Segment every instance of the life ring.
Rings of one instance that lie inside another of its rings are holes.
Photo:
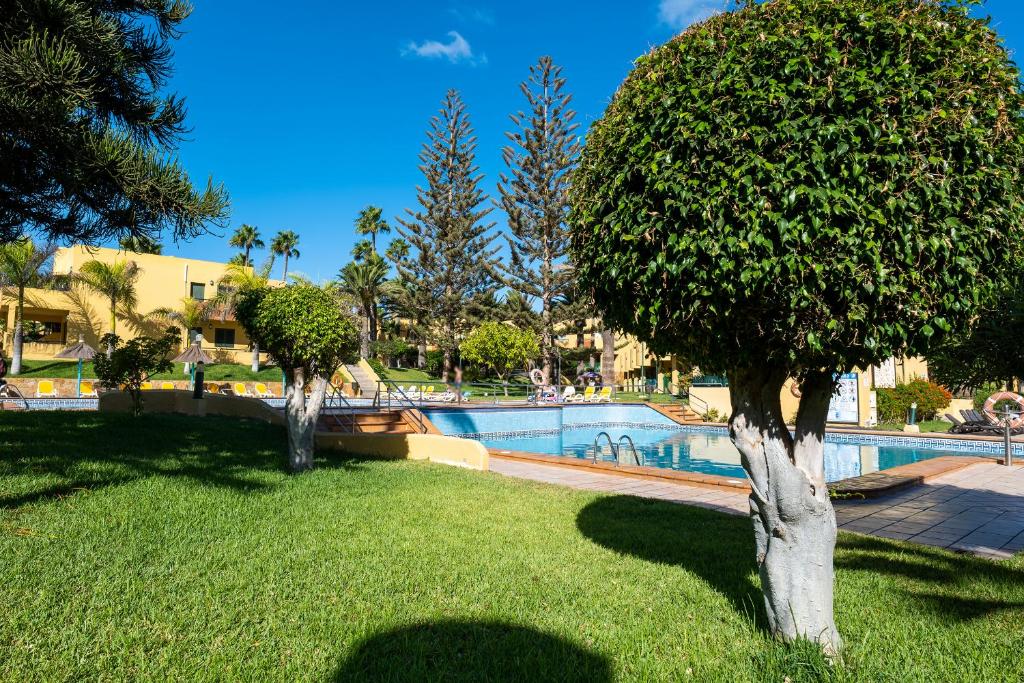
[[[537,368],[530,371],[529,376],[534,385],[538,386],[542,386],[544,383],[544,375],[541,369]]]
[[[1014,430],[1024,427],[1024,397],[1012,392],[1004,391],[993,394],[985,402],[983,412],[997,424],[1000,420],[1001,416],[996,413],[995,406],[998,402],[1006,400],[1013,401],[1021,408],[1022,412],[1018,417],[1010,421],[1010,427]]]
[[[792,395],[797,398],[801,398],[801,392],[798,384],[795,380],[790,383],[790,390]]]

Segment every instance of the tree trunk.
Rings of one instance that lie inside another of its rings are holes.
[[[260,366],[260,352],[258,344],[254,342],[252,346],[251,370],[254,374],[259,372]]]
[[[602,341],[601,370],[602,381],[605,386],[615,386],[615,371],[614,367],[615,355],[615,336],[613,331],[609,329],[602,329],[601,334]]]
[[[542,338],[541,342],[542,352],[542,365],[543,381],[545,385],[560,384],[562,378],[558,377],[552,381],[555,363],[554,342],[555,337],[554,333],[550,297],[546,291],[542,303]]]
[[[449,374],[450,374],[452,363],[452,358],[451,349],[445,348],[443,352],[443,361],[441,382],[447,383]]]
[[[13,336],[12,361],[10,371],[11,376],[15,376],[19,375],[22,369],[24,334],[23,324],[24,306],[24,287],[19,288],[15,324]]]
[[[315,444],[316,426],[326,393],[327,380],[322,377],[314,377],[313,382],[314,389],[307,401],[305,394],[306,377],[303,368],[297,368],[290,371],[291,377],[286,392],[286,409],[289,451],[289,464],[291,471],[296,473],[312,469]]]
[[[369,358],[370,352],[370,337],[369,333],[370,325],[370,321],[368,316],[362,316],[360,335],[360,354],[362,358]]]
[[[287,286],[287,278],[288,266],[289,254],[286,252],[284,255],[283,274],[282,280]]]
[[[811,373],[801,381],[802,395],[798,411],[795,437],[787,430],[782,413],[780,397],[787,371],[768,367],[737,370],[729,373],[732,410],[730,433],[751,483],[750,512],[753,522],[759,571],[769,626],[775,636],[789,642],[802,638],[817,642],[828,655],[838,654],[842,644],[833,617],[833,555],[836,538],[836,521],[825,480],[823,444],[828,406],[834,387],[831,371]]]
[[[426,352],[426,345],[425,341],[420,341],[417,345],[417,369],[423,370],[426,366],[427,361]]]

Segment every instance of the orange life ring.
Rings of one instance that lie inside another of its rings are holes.
[[[997,403],[1004,400],[1009,400],[1014,402],[1021,408],[1022,412],[1016,419],[1011,420],[1010,427],[1015,430],[1024,426],[1024,397],[1012,392],[1004,391],[991,395],[985,402],[983,412],[998,424],[1000,417],[996,412],[994,408]]]

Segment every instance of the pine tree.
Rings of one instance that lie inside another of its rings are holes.
[[[127,0],[120,2],[93,0],[11,0],[0,5],[0,243],[18,239],[23,232],[38,231],[61,241],[94,241],[122,237],[154,238],[164,229],[170,229],[175,239],[192,237],[205,232],[207,224],[223,225],[227,212],[227,197],[222,187],[208,183],[204,189],[196,189],[177,160],[169,156],[186,131],[184,100],[164,90],[173,75],[171,41],[180,35],[180,26],[192,9],[184,0]]]
[[[564,263],[570,241],[567,225],[569,174],[576,162],[580,147],[576,134],[575,112],[569,108],[572,96],[565,92],[565,79],[550,57],[544,56],[531,68],[529,78],[520,86],[529,106],[529,113],[519,112],[511,117],[515,130],[506,134],[511,143],[502,153],[510,174],[501,174],[499,186],[502,206],[508,216],[510,258],[507,266],[502,267],[502,282],[526,298],[535,298],[540,302],[542,370],[547,383],[551,379],[556,355],[555,343],[556,303],[572,285],[571,269]]]
[[[427,186],[418,188],[419,211],[407,210],[407,219],[399,219],[399,233],[410,244],[412,252],[409,257],[396,263],[400,279],[413,290],[416,302],[429,312],[427,329],[444,354],[443,378],[446,382],[459,341],[474,319],[470,304],[495,287],[493,275],[496,249],[490,246],[495,236],[489,234],[494,222],[483,222],[492,209],[482,207],[489,199],[479,187],[482,177],[475,162],[476,140],[464,103],[456,90],[447,92],[440,113],[431,119],[426,142],[419,157]]]

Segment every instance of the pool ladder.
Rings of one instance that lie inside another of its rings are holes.
[[[628,435],[624,434],[620,437],[617,443],[613,442],[611,437],[607,432],[601,431],[595,438],[593,446],[593,462],[598,462],[600,453],[600,443],[602,436],[606,440],[608,444],[616,465],[620,464],[620,453],[622,450],[624,441],[629,448],[632,454],[635,465],[640,467],[642,464],[638,452],[632,439]]]

